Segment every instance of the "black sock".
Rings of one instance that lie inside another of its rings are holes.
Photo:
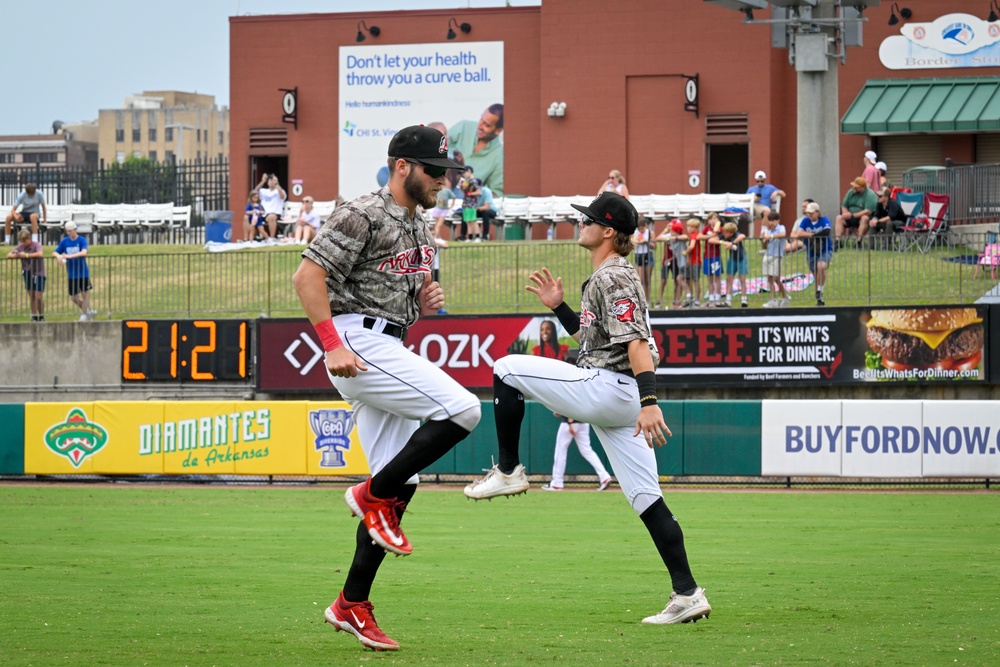
[[[427,421],[415,431],[399,453],[380,471],[372,477],[370,491],[376,498],[391,498],[396,497],[409,478],[418,473],[439,459],[463,439],[469,435],[469,431],[449,420]]]
[[[496,430],[499,448],[499,460],[498,464],[500,471],[506,474],[512,473],[519,463],[519,440],[521,425],[524,419],[525,409],[523,395],[516,389],[502,382],[500,378],[494,374],[494,409]]]
[[[673,590],[683,595],[691,595],[697,586],[689,567],[681,528],[661,497],[640,515],[671,577]]]
[[[363,521],[358,526],[356,537],[356,548],[355,555],[344,586],[344,598],[351,602],[362,602],[370,599],[370,591],[378,570],[386,555],[385,550],[381,547],[374,544]],[[404,489],[399,493],[398,500],[408,503],[416,491],[416,485],[404,485]],[[397,515],[401,522],[403,513],[397,510]]]

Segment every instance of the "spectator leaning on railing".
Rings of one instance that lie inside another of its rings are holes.
[[[88,263],[86,257],[88,253],[88,244],[86,238],[78,234],[76,223],[71,221],[64,224],[67,236],[62,239],[53,253],[59,263],[66,266],[70,299],[82,310],[80,321],[92,320],[97,313],[89,305],[90,293],[93,288],[90,280]]]
[[[25,288],[29,296],[31,316],[31,322],[40,322],[44,320],[43,295],[46,283],[46,271],[43,259],[43,250],[41,245],[37,240],[33,240],[30,232],[23,228],[18,235],[19,245],[7,255],[8,259],[21,259],[22,271]]]

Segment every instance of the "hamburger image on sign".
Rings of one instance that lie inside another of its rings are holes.
[[[866,338],[872,352],[867,355],[866,364],[870,369],[878,364],[886,368],[900,370],[933,368],[944,370],[970,370],[978,368],[981,362],[984,339],[982,320],[975,308],[943,308],[939,309],[895,309],[873,310],[867,325]]]

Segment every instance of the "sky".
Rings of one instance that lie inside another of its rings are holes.
[[[542,0],[299,0],[172,0],[163,3],[150,0],[38,0],[4,3],[3,22],[9,33],[28,37],[35,45],[24,49],[25,39],[15,38],[5,48],[5,61],[14,66],[5,68],[5,101],[0,107],[0,135],[27,134],[49,134],[54,120],[72,123],[97,119],[99,109],[120,108],[126,97],[147,90],[175,90],[215,95],[217,105],[229,105],[229,16],[242,15],[355,12],[362,8],[365,12],[429,9],[458,9],[506,6],[539,6]]]

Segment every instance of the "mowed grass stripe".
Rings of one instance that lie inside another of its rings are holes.
[[[403,646],[398,654],[374,654],[322,622],[322,612],[340,590],[352,557],[356,524],[342,502],[343,488],[164,488],[123,486],[106,487],[0,486],[3,530],[0,534],[0,664],[7,665],[418,665],[752,665],[756,664],[989,665],[1000,663],[1000,596],[996,565],[1000,547],[1000,498],[994,493],[666,492],[666,501],[683,525],[694,572],[715,608],[709,620],[681,626],[642,626],[640,620],[665,606],[670,581],[644,529],[619,492],[542,494],[475,503],[466,500],[459,489],[420,491],[403,523],[415,549],[413,557],[386,560],[371,596],[380,625]]]

